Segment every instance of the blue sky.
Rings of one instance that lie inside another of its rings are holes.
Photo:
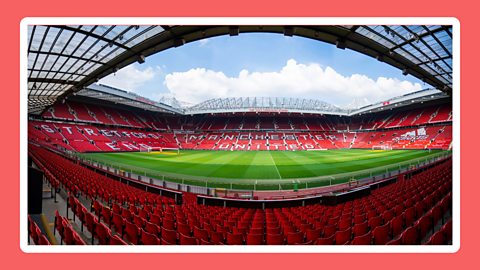
[[[163,95],[174,96],[178,99],[193,103],[197,103],[209,98],[233,96],[290,96],[320,99],[341,106],[345,106],[355,99],[373,102],[384,100],[394,96],[430,87],[414,77],[401,75],[401,71],[355,51],[338,49],[333,45],[301,37],[288,37],[277,34],[254,33],[248,34],[244,33],[234,37],[222,36],[190,43],[158,53],[147,58],[144,64],[134,64],[99,82],[128,90],[157,101]]]

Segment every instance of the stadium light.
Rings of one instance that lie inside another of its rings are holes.
[[[336,47],[343,50],[346,49],[346,44],[344,39],[337,39],[336,43]]]
[[[406,68],[402,70],[402,74],[405,76],[407,76],[409,73],[407,69]]]
[[[229,29],[229,35],[232,36],[238,36],[239,34],[239,27],[237,26],[230,26]]]
[[[142,54],[141,53],[138,57],[137,61],[140,65],[141,64],[145,63],[145,56]]]
[[[174,39],[173,42],[174,47],[179,47],[185,44],[185,39],[181,38],[177,38],[179,39]]]
[[[292,37],[295,31],[295,29],[293,27],[284,27],[284,35],[287,36]]]

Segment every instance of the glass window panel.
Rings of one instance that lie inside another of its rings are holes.
[[[91,32],[91,30],[96,26],[92,25],[83,25],[79,27],[81,28],[79,29],[85,30],[83,31]]]
[[[37,59],[36,60],[35,65],[33,69],[41,69],[41,67],[45,60],[47,56],[46,54],[39,54]]]
[[[67,43],[72,36],[73,34],[73,32],[69,30],[63,30],[60,36],[57,41],[53,47],[52,52],[57,53],[61,53],[67,45]]]
[[[32,71],[29,76],[29,78],[38,78],[39,76],[39,71]]]
[[[393,50],[397,53],[401,55],[412,62],[416,64],[420,63],[420,61],[410,54],[405,51],[405,50],[401,48],[396,48],[398,49]]]
[[[393,36],[393,40],[398,44],[399,44],[411,38],[411,37],[407,31],[406,29],[405,29],[401,26],[390,26],[394,32],[390,34]]]
[[[95,28],[94,33],[101,36],[104,36],[107,31],[112,27],[108,25],[99,25],[99,26]]]
[[[97,39],[92,37],[87,37],[87,38],[80,46],[75,52],[73,55],[77,57],[89,57],[84,55],[87,55],[87,52]]]
[[[427,25],[429,26],[425,26],[431,31],[435,30],[441,27],[440,25]]]
[[[46,29],[46,27],[44,26],[36,26],[36,27],[32,42],[30,50],[37,51],[40,49],[40,44],[44,36]]]
[[[451,82],[447,80],[442,76],[440,75],[434,77],[438,78],[437,79],[446,84],[448,84]]]
[[[115,26],[113,30],[107,33],[106,33],[105,37],[108,39],[113,40],[127,28],[129,27],[127,26],[123,26],[124,25],[120,26]],[[114,40],[117,41],[119,40]]]
[[[37,54],[35,53],[29,53],[28,58],[28,69],[32,69],[35,61],[35,59],[37,56]]]
[[[61,69],[59,69],[59,71],[66,72],[71,68],[71,67],[77,60],[72,58],[68,58],[68,59]]]
[[[130,40],[124,44],[128,47],[132,47],[143,41],[148,39],[164,31],[165,30],[161,27],[157,26],[153,27],[150,27],[146,30],[148,31],[136,31],[138,32],[137,35],[134,36],[132,40]],[[139,30],[142,29],[141,27]]]
[[[51,27],[48,32],[47,36],[44,42],[42,49],[42,51],[49,51],[52,49],[53,43],[60,30],[59,28]]]
[[[51,55],[47,55],[46,59],[44,61],[43,68],[41,69],[46,70],[51,70],[52,67],[55,61],[58,57],[56,56]]]

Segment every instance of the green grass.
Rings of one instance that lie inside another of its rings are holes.
[[[121,170],[144,174],[150,177],[188,184],[212,187],[247,189],[291,189],[296,182],[300,188],[320,186],[329,184],[332,178],[333,184],[347,181],[353,177],[357,179],[410,165],[409,163],[427,159],[445,153],[445,151],[403,150],[396,150],[388,151],[351,149],[349,150],[305,151],[218,151],[185,150],[178,153],[146,153],[142,152],[128,153],[101,153],[81,154],[84,158],[110,165]]]

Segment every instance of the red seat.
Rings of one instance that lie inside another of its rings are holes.
[[[334,235],[337,230],[336,225],[328,225],[324,227],[323,232],[323,237],[326,238],[327,238]]]
[[[102,218],[105,223],[111,227],[112,223],[112,212],[109,208],[104,206],[103,208],[102,206],[102,213],[101,211]]]
[[[83,233],[83,226],[85,225],[86,221],[86,213],[88,212],[86,208],[83,205],[79,204],[76,203],[75,210],[76,208],[76,214],[77,216],[81,222],[81,230]],[[76,200],[75,198],[74,201]]]
[[[160,235],[160,232],[161,230],[159,226],[153,223],[147,221],[145,224],[145,231],[151,234],[158,236]]]
[[[310,229],[306,231],[306,240],[309,241],[314,241],[320,237],[321,236],[322,228],[318,228],[320,229]]]
[[[444,233],[442,231],[438,231],[432,235],[429,239],[427,243],[429,245],[444,245],[448,244],[447,240]]]
[[[338,225],[338,229],[342,231],[347,229],[351,227],[352,223],[352,222],[351,218],[347,218],[349,219],[343,219],[339,221]]]
[[[369,232],[364,234],[364,235],[357,236],[352,240],[351,244],[354,245],[370,245],[372,241],[372,236],[370,230]]]
[[[38,245],[50,245],[50,243],[46,236],[42,234],[40,234],[38,238]]]
[[[62,223],[63,219],[60,215],[58,211],[58,210],[55,211],[54,228],[54,236],[56,230],[58,231],[60,236],[61,236],[61,239],[63,239],[63,232],[64,230],[63,225]]]
[[[116,213],[113,213],[112,221],[113,227],[118,234],[122,236],[123,236],[125,223],[125,219],[120,215]]]
[[[430,211],[432,215],[433,220],[433,224],[434,226],[438,224],[441,221],[443,221],[443,214],[441,209],[438,205],[434,207],[430,210]]]
[[[183,233],[179,233],[179,244],[182,245],[198,245],[198,240],[194,237],[192,237],[182,234]]]
[[[421,240],[422,239],[433,229],[432,216],[428,214],[422,217],[416,222],[415,227],[417,227],[420,235],[419,235]]]
[[[304,239],[304,233],[302,232],[292,232],[287,234],[287,244],[291,245],[296,244],[300,244],[305,242]]]
[[[388,210],[382,213],[382,218],[384,221],[386,223],[393,219],[395,215],[394,211],[392,210]]]
[[[444,232],[446,237],[447,241],[452,241],[452,219],[450,219],[442,226],[441,231]]]
[[[177,223],[177,232],[178,232],[185,235],[186,236],[191,236],[192,233],[189,225],[184,223]]]
[[[195,225],[194,230],[194,234],[193,232],[195,238],[203,240],[208,241],[209,238],[208,231],[197,227]]]
[[[354,225],[353,229],[353,233],[354,237],[366,234],[368,230],[369,230],[367,221],[365,221],[365,222],[357,224]]]
[[[348,228],[348,229],[340,231],[337,231],[335,234],[335,244],[340,245],[346,244],[350,241],[352,232],[351,234],[352,229],[350,228]]]
[[[213,243],[212,243],[207,240],[201,239],[200,241],[200,245],[213,245]]]
[[[95,224],[95,235],[98,240],[100,245],[107,245],[110,239],[111,231],[108,227],[103,224],[103,223],[100,222]]]
[[[125,208],[122,208],[122,210],[121,214],[123,218],[127,221],[131,222],[132,220],[132,214],[130,210]]]
[[[250,228],[249,233],[250,234],[259,234],[263,235],[264,233],[264,228]]]
[[[282,245],[285,243],[285,239],[283,235],[281,234],[268,234],[267,232],[266,237],[266,244],[269,245]]]
[[[227,233],[226,243],[229,245],[242,245],[244,240],[243,238],[243,234],[235,233]]]
[[[109,245],[129,245],[126,242],[117,235],[111,235],[109,243]]]
[[[267,227],[266,232],[268,234],[279,234],[281,232],[281,228],[279,227]]]
[[[75,243],[75,241],[74,236],[75,232],[71,226],[66,220],[63,220],[64,234],[64,241],[66,245],[74,245]]]
[[[246,237],[246,244],[249,245],[260,245],[264,244],[264,235],[262,234],[254,234],[249,233]]]
[[[390,223],[393,237],[397,237],[398,236],[402,233],[404,229],[404,225],[403,221],[404,214],[400,214],[402,215],[397,216],[392,219]]]
[[[388,222],[387,224],[380,226],[376,227],[373,231],[373,243],[378,245],[379,244],[381,245],[385,244],[389,241],[390,225]]]
[[[401,245],[402,243],[402,238],[400,237],[396,237],[398,238],[393,239],[386,243],[386,245]]]
[[[73,244],[76,245],[86,245],[86,244],[82,238],[76,233],[75,233],[71,236],[73,236]]]
[[[371,230],[373,231],[376,227],[382,225],[383,223],[383,221],[381,217],[379,216],[374,217],[370,218],[368,222],[370,229]]]
[[[125,224],[125,234],[128,241],[135,245],[139,244],[138,243],[140,232],[140,228],[135,224],[128,221],[126,221]]]
[[[403,232],[402,237],[402,243],[408,245],[412,245],[419,244],[417,228],[413,227],[409,227]]]
[[[162,227],[163,227],[169,230],[175,230],[176,224],[174,220],[169,220],[171,219],[164,218],[162,221]]]
[[[412,226],[415,219],[415,208],[413,207],[409,207],[411,208],[407,208],[404,212],[405,222],[405,226],[410,227],[408,226]]]
[[[94,235],[95,231],[95,224],[99,223],[98,222],[96,217],[92,213],[88,212],[85,215],[86,225],[87,229]]]
[[[145,220],[139,216],[138,215],[134,215],[133,218],[134,225],[135,223],[139,228],[143,228],[145,225],[146,220]]]
[[[143,245],[158,245],[160,244],[160,240],[159,239],[156,235],[149,233],[142,229],[141,230],[141,241]]]
[[[114,203],[112,206],[112,212],[117,214],[121,215],[122,211],[121,205],[120,207],[118,204]]]
[[[333,245],[334,243],[335,235],[332,235],[332,236],[325,238],[319,238],[315,241],[315,245]]]
[[[178,235],[176,231],[167,229],[163,227],[161,227],[161,238],[166,241],[172,244],[176,244],[177,243]]]
[[[158,215],[153,214],[151,215],[150,216],[150,220],[149,220],[150,222],[155,224],[159,226],[163,225],[162,224],[162,220],[160,216]]]
[[[225,240],[224,238],[224,234],[225,233],[221,232],[212,231],[210,234],[210,242],[214,244],[223,244]]]
[[[162,238],[161,239],[161,245],[175,245],[175,243],[170,242]]]

